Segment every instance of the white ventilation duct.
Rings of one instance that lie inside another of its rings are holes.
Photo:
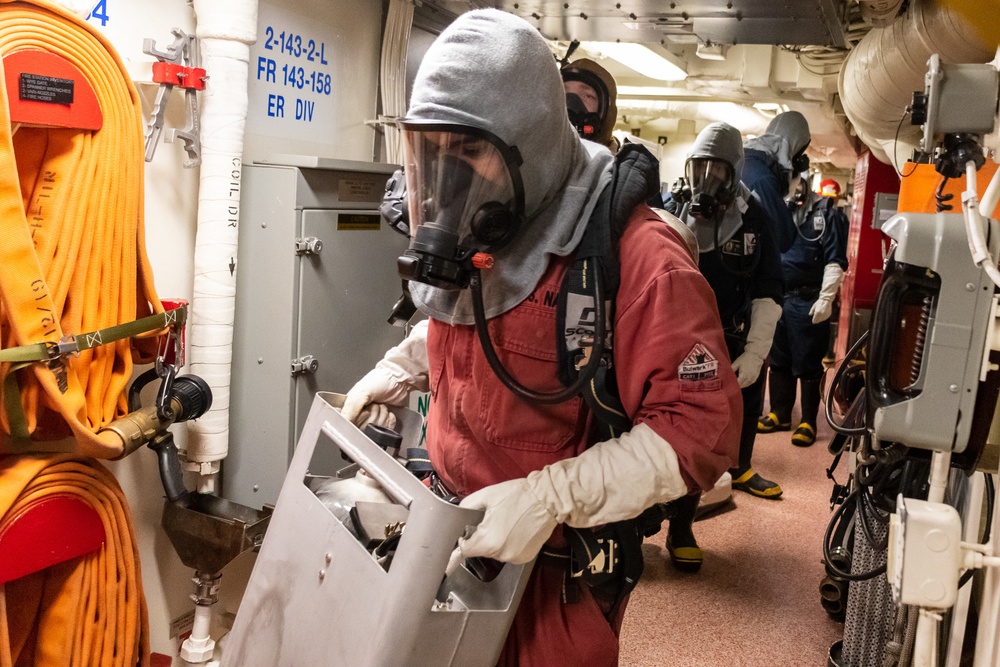
[[[236,279],[235,272],[240,204],[243,146],[248,104],[248,76],[249,46],[257,40],[257,0],[193,0],[201,60],[209,78],[201,97],[201,161],[192,312],[189,325],[191,372],[205,379],[213,391],[213,408],[200,419],[190,423],[186,457],[206,478],[208,487],[219,462],[228,454],[230,384]]]
[[[653,118],[688,119],[697,119],[707,124],[713,122],[725,122],[735,127],[745,134],[762,134],[770,119],[754,109],[732,102],[700,102],[642,99],[623,99],[619,97],[617,104],[619,115]]]
[[[908,158],[912,148],[916,146],[918,130],[902,119],[906,106],[911,102],[913,91],[924,90],[924,77],[929,56],[937,52],[945,63],[985,63],[993,57],[993,49],[988,49],[980,43],[977,35],[957,13],[924,0],[913,2],[906,14],[887,27],[872,29],[851,52],[842,67],[839,84],[842,104],[859,137],[879,160],[897,166]],[[899,146],[894,145],[899,128]]]

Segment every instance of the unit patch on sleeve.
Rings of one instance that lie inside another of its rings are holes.
[[[703,344],[697,343],[691,350],[678,367],[678,376],[681,381],[698,381],[717,378],[718,372],[718,361]]]

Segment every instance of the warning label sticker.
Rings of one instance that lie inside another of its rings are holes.
[[[339,213],[337,219],[337,231],[371,230],[376,231],[380,229],[380,224],[381,216],[378,214],[357,214]]]

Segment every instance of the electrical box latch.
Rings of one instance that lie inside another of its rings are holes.
[[[305,238],[296,239],[295,246],[296,255],[317,255],[322,251],[323,241],[315,237],[307,237]]]
[[[317,372],[319,367],[319,362],[313,355],[306,355],[292,361],[291,366],[291,374],[294,376],[308,374],[313,374]]]

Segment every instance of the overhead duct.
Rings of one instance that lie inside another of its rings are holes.
[[[727,122],[746,134],[762,134],[770,120],[754,109],[732,102],[682,102],[670,100],[636,99],[624,99],[619,97],[617,104],[620,115],[678,119],[698,119],[706,122]]]
[[[914,91],[923,90],[928,58],[936,52],[945,63],[983,63],[992,59],[994,51],[981,44],[977,35],[957,12],[923,1],[912,3],[908,12],[887,27],[872,29],[850,53],[841,70],[839,87],[842,104],[861,141],[866,144],[880,161],[899,167],[898,163],[906,160],[917,143],[918,130],[908,125],[903,116]],[[897,133],[900,147],[895,147]]]

